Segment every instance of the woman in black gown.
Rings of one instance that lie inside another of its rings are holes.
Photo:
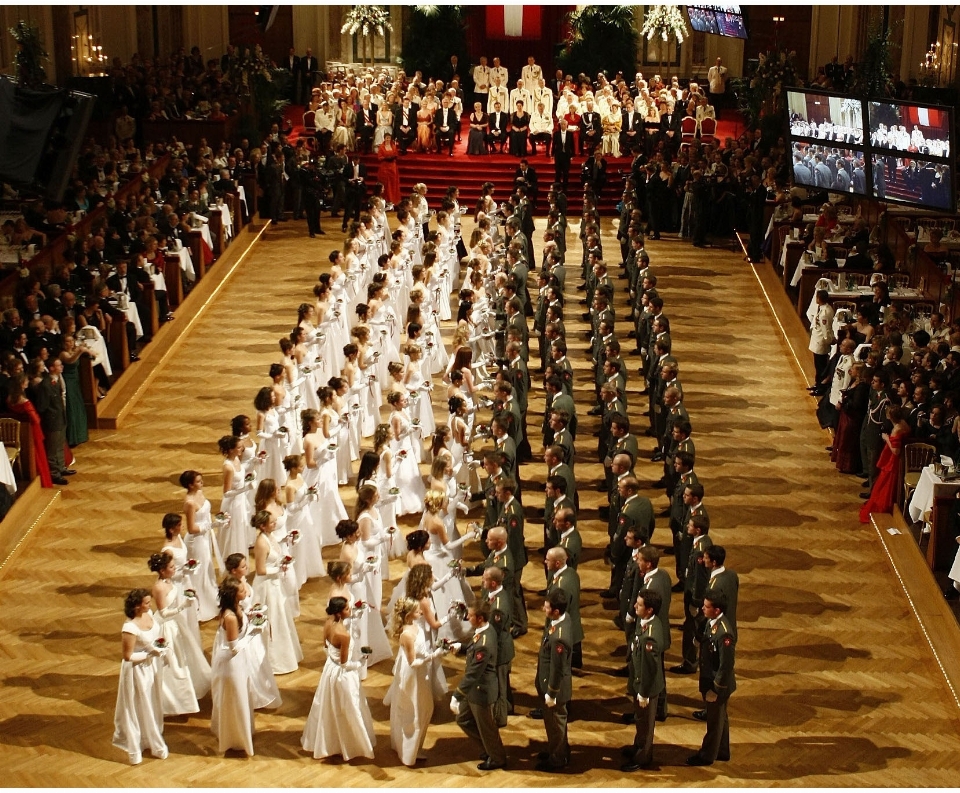
[[[516,111],[511,117],[510,147],[509,151],[512,156],[523,157],[527,155],[527,141],[529,129],[530,117],[529,113],[525,112],[524,106],[522,101],[516,102]]]
[[[467,155],[485,155],[488,153],[485,142],[489,129],[489,117],[483,110],[480,102],[475,102],[473,111],[469,117],[469,132],[467,144]]]

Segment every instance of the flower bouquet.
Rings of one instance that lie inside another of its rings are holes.
[[[253,482],[257,476],[252,472],[249,473],[244,476],[244,482],[247,483]],[[264,460],[266,456],[264,453]]]
[[[196,572],[199,566],[198,560],[194,559],[188,559],[184,566],[184,570],[189,574]]]
[[[300,540],[300,532],[296,530],[291,530],[288,535],[290,539],[291,545],[296,545]]]
[[[461,600],[454,600],[451,604],[448,610],[455,618],[461,621],[467,620],[468,608],[465,602]]]
[[[267,620],[266,616],[262,613],[255,613],[251,612],[250,621],[251,625],[258,627],[264,625]]]
[[[158,649],[158,650],[162,650],[166,649],[168,645],[166,639],[162,637],[158,637],[154,642],[154,647]]]
[[[301,373],[305,374],[309,374],[313,371],[312,367],[311,367],[307,365],[302,365],[300,368]]]
[[[377,557],[373,555],[370,555],[366,557],[365,561],[368,565],[372,565],[376,563],[377,561]]]
[[[390,535],[393,535],[397,533],[398,530],[396,526],[391,526],[386,529],[386,533]]]
[[[400,489],[397,487],[391,487],[388,492],[390,495],[394,496],[398,496],[400,493]],[[404,455],[405,457],[405,452]]]
[[[457,488],[459,492],[464,494],[468,492],[469,486],[465,483],[458,483]]]
[[[213,520],[214,524],[218,529],[223,528],[229,524],[231,520],[229,514],[221,511],[215,514]]]
[[[434,648],[438,649],[448,653],[453,651],[453,645],[456,643],[447,638],[438,638],[435,643]]]
[[[258,463],[262,463],[266,460],[267,456],[266,450],[258,452],[256,459]],[[248,479],[244,481],[250,481]]]
[[[360,651],[362,655],[367,656],[372,655],[373,651],[371,647],[367,646],[361,646]]]
[[[398,457],[401,459],[406,459],[408,455],[408,454],[407,450],[400,450],[398,453]]]
[[[457,559],[452,559],[447,562],[447,567],[451,569],[455,569],[459,568],[461,564],[461,560]]]
[[[281,572],[284,573],[287,571],[290,565],[293,561],[293,557],[289,555],[285,555],[282,559],[280,564]]]
[[[363,611],[368,605],[362,600],[357,600],[353,605],[353,609],[356,611]]]
[[[354,412],[359,412],[360,408],[360,405],[358,401],[357,403],[353,403],[351,406],[351,410]]]
[[[308,496],[315,496],[319,493],[318,492],[317,486],[310,486],[306,491]]]

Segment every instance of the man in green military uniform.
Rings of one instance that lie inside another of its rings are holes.
[[[661,599],[661,605],[657,615],[660,619],[664,641],[662,647],[664,654],[671,648],[670,622],[671,586],[671,580],[668,573],[659,567],[660,555],[660,550],[651,545],[647,545],[640,549],[638,563],[639,572],[642,576],[640,587],[657,593]],[[659,694],[657,705],[657,720],[665,721],[667,717],[667,696],[666,683]]]
[[[634,744],[621,748],[626,762],[620,767],[623,772],[631,772],[651,767],[653,757],[653,743],[656,719],[656,701],[664,686],[662,666],[662,655],[664,651],[663,629],[657,614],[662,605],[658,593],[643,588],[638,594],[635,606],[638,622],[634,637],[630,645],[628,693],[634,702],[636,733]]]
[[[735,667],[735,653],[736,637],[724,614],[726,599],[722,593],[708,593],[704,597],[703,612],[706,622],[701,636],[699,688],[705,702],[707,728],[700,750],[686,760],[687,765],[701,766],[710,765],[716,760],[725,761],[730,760],[729,729],[727,706],[729,698],[736,690]]]
[[[484,452],[482,464],[487,477],[484,487],[485,515],[481,540],[485,542],[487,533],[491,527],[500,525],[500,503],[497,498],[495,488],[496,484],[507,477],[502,468],[503,457],[501,453],[494,450]]]
[[[580,579],[576,570],[568,565],[568,556],[566,550],[558,546],[549,550],[546,557],[548,570],[550,575],[549,592],[558,589],[563,590],[567,596],[567,614],[571,622],[573,650],[571,665],[578,669],[582,669],[582,646],[583,632],[579,606],[580,600]]]
[[[626,530],[631,527],[644,544],[648,543],[654,521],[652,505],[649,499],[639,495],[640,483],[634,476],[621,479],[618,487],[622,504],[616,531],[611,541],[610,547],[612,567],[610,587],[599,594],[606,599],[619,597],[629,555],[624,541]]]
[[[507,725],[507,717],[513,708],[512,689],[510,683],[510,675],[515,654],[513,638],[510,632],[512,600],[512,593],[506,591],[503,586],[504,576],[503,570],[496,566],[489,566],[484,570],[481,585],[483,592],[491,607],[490,624],[496,633],[498,642],[497,663],[498,697],[494,707],[494,714],[498,726],[502,728]]]
[[[694,639],[702,632],[703,621],[701,610],[708,580],[709,572],[704,565],[704,551],[713,544],[709,535],[709,521],[705,516],[699,515],[689,519],[687,526],[688,533],[691,537],[691,550],[688,556],[686,574],[684,580],[684,621],[682,629],[682,663],[669,669],[675,674],[692,674],[697,671],[697,651]]]
[[[513,624],[511,631],[515,639],[527,632],[527,616],[521,580],[522,572],[527,562],[527,554],[524,541],[524,519],[522,507],[514,496],[517,486],[512,480],[504,479],[496,485],[496,493],[501,506],[501,525],[507,530],[507,544],[515,565],[513,572],[514,576],[512,620]]]
[[[543,697],[544,706],[542,710],[547,739],[547,750],[541,753],[535,769],[544,771],[554,771],[562,769],[569,763],[570,752],[567,734],[568,704],[572,697],[572,674],[571,670],[572,638],[566,593],[561,589],[553,589],[544,603],[543,610],[547,618],[539,651],[536,681],[537,693]]]
[[[565,550],[567,554],[567,564],[576,571],[582,551],[583,545],[582,538],[576,526],[576,514],[571,505],[565,504],[554,513],[554,528],[558,535],[556,546]]]
[[[482,761],[478,766],[479,771],[506,768],[507,758],[494,714],[494,708],[498,695],[497,671],[497,639],[495,631],[490,629],[489,620],[491,611],[489,601],[480,600],[468,608],[468,619],[475,632],[466,650],[466,668],[462,680],[452,695],[450,706],[459,727],[481,745]]]
[[[511,597],[514,589],[514,572],[515,566],[513,558],[507,546],[507,530],[500,526],[491,528],[487,534],[485,542],[489,550],[489,554],[482,563],[469,568],[464,568],[464,574],[469,577],[481,575],[488,567],[496,567],[500,569],[503,575],[502,581],[504,588]]]

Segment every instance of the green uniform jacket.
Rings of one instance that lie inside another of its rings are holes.
[[[572,681],[571,664],[573,644],[569,618],[565,616],[557,626],[551,626],[551,620],[545,625],[539,650],[536,683],[537,692],[542,696],[547,693],[560,704],[568,703],[572,697]]]
[[[620,515],[624,522],[622,530],[624,532],[631,527],[638,531],[645,544],[648,542],[653,531],[655,520],[651,500],[643,496],[638,495],[627,500],[622,504]],[[618,526],[618,533],[622,531]]]
[[[497,662],[497,635],[491,626],[476,636],[467,648],[465,674],[453,695],[458,699],[465,699],[471,703],[481,705],[490,705],[497,701],[498,687],[496,668]]]
[[[721,700],[727,698],[737,689],[734,669],[736,637],[732,630],[726,615],[722,615],[712,627],[709,620],[705,621],[700,650],[700,664],[699,687],[701,693],[715,692]]]
[[[510,631],[511,618],[512,593],[501,586],[500,591],[490,601],[491,607],[490,624],[497,636],[497,665],[503,665],[512,661],[515,656],[514,640]]]
[[[484,487],[486,511],[484,528],[489,528],[500,525],[500,521],[501,505],[496,496],[494,488],[496,484],[504,478],[503,470],[501,467],[501,473],[488,477]]]
[[[630,455],[634,463],[636,463],[639,455],[637,437],[630,433],[628,433],[620,438],[615,438],[612,445],[609,455],[611,458],[620,453],[625,453]]]
[[[642,696],[651,700],[651,706],[665,686],[661,659],[664,651],[664,631],[658,617],[654,617],[646,626],[638,626],[631,643],[628,665],[629,676],[628,683],[628,693],[633,697]]]
[[[558,545],[566,550],[568,555],[567,564],[576,570],[583,547],[582,538],[575,525],[568,535],[559,541]]]
[[[557,588],[565,592],[568,602],[566,614],[571,623],[571,642],[575,644],[583,640],[583,633],[579,607],[580,589],[580,579],[576,570],[568,566],[561,572],[554,575],[550,583],[550,591]]]
[[[684,587],[685,592],[695,605],[701,605],[709,578],[709,572],[703,564],[703,552],[714,544],[708,535],[702,535],[696,544],[692,544],[691,551],[688,557]]]
[[[500,551],[491,551],[486,558],[483,563],[465,570],[466,576],[476,576],[481,575],[486,568],[493,566],[498,567],[503,573],[503,580],[502,584],[504,589],[509,592],[513,592],[514,580],[514,561],[508,547]]]
[[[547,476],[560,476],[566,481],[567,489],[565,495],[575,502],[576,488],[576,481],[571,467],[565,463],[559,463],[554,470],[548,470]]]
[[[515,497],[508,504],[504,505],[501,511],[501,521],[508,534],[508,548],[516,565],[514,572],[526,565],[528,560],[524,540],[524,519],[522,507]]]
[[[569,496],[565,495],[557,507],[554,499],[545,499],[544,518],[547,534],[552,544],[555,545],[559,542],[559,535],[553,524],[553,519],[559,509],[568,508],[575,510],[574,503]]]
[[[709,577],[704,597],[708,597],[709,593],[718,591],[722,592],[726,600],[726,608],[723,616],[732,634],[737,637],[737,621],[736,617],[739,583],[738,575],[732,570],[724,569],[724,571],[713,577]]]
[[[672,593],[672,584],[669,574],[659,566],[646,583],[643,583],[643,578],[641,574],[640,589],[648,589],[657,593],[661,596],[661,607],[657,613],[663,633],[663,639],[662,650],[667,651],[671,645],[669,622],[670,609]]]

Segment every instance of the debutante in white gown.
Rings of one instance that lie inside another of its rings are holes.
[[[366,679],[367,667],[392,657],[392,652],[381,615],[380,610],[382,599],[382,580],[380,570],[381,564],[379,555],[366,549],[363,544],[359,542],[358,553],[352,569],[349,587],[353,601],[352,614],[347,623],[351,636],[351,656],[353,660],[362,660],[361,648],[365,646],[371,648],[372,653],[367,656],[367,664],[362,667],[359,672],[361,679]],[[355,605],[359,602],[365,604],[361,609]],[[367,565],[366,558],[372,559]]]
[[[179,715],[199,712],[199,702],[210,690],[211,669],[203,652],[198,620],[196,599],[185,597],[183,586],[171,579],[171,588],[167,598],[167,606],[156,614],[155,618],[160,624],[160,634],[166,641],[169,648],[165,658],[166,666],[163,677],[163,716]]]
[[[296,492],[292,503],[286,505],[287,515],[287,533],[293,542],[293,536],[298,536],[293,552],[297,588],[299,589],[308,578],[322,577],[325,573],[321,550],[320,535],[314,521],[311,506],[313,500],[305,481]]]
[[[391,528],[398,529],[392,536],[392,541],[389,545],[389,558],[400,558],[405,556],[407,551],[405,538],[397,523],[397,505],[399,501],[399,489],[397,485],[395,476],[388,476],[386,470],[386,462],[384,457],[389,451],[385,449],[381,452],[377,475],[376,484],[379,495],[377,505],[383,527],[387,530]],[[398,492],[390,492],[394,490]]]
[[[409,418],[403,411],[395,411],[393,415],[399,415],[401,427],[401,440],[391,440],[391,450],[393,454],[393,467],[396,486],[399,490],[399,500],[396,506],[396,514],[400,516],[423,511],[425,488],[418,466],[416,450],[421,444],[419,432],[413,427]]]
[[[143,659],[122,661],[114,719],[113,745],[125,751],[132,756],[139,756],[143,749],[149,749],[154,756],[164,757],[168,754],[163,734],[162,684],[163,662],[159,655],[149,655]],[[143,631],[131,620],[124,623],[122,632],[136,636],[134,654],[149,653],[160,634],[160,623],[155,618],[152,627]]]
[[[470,606],[474,599],[473,591],[461,576],[454,576],[433,592],[433,597],[439,619],[447,614],[452,603],[459,600]],[[429,546],[424,552],[424,558],[431,566],[435,580],[439,582],[450,572],[450,565],[457,557],[441,543],[438,535],[431,533]],[[471,629],[469,622],[459,620],[452,615],[450,621],[439,630],[438,637],[460,642],[470,635]]]
[[[229,517],[229,522],[218,529],[220,537],[219,542],[222,554],[226,557],[234,553],[239,553],[246,556],[252,543],[250,538],[256,533],[252,530],[251,519],[251,506],[248,495],[256,486],[256,480],[245,481],[246,471],[242,465],[235,471],[231,489],[224,492],[220,507],[221,511]]]
[[[391,744],[403,763],[408,766],[414,765],[421,750],[434,708],[434,699],[432,687],[433,668],[432,649],[421,627],[417,624],[417,634],[414,646],[415,666],[411,666],[402,647],[398,650],[393,672],[393,679],[384,699],[384,704],[390,707]]]
[[[259,631],[251,632],[251,639],[246,648],[245,657],[249,667],[249,681],[252,691],[253,708],[277,708],[283,703],[274,673],[271,667],[267,651],[267,644],[269,625],[269,615],[263,603],[254,603],[254,594],[251,587],[249,593],[239,604],[247,619],[244,626],[249,625],[249,619],[254,611],[265,615],[268,623]]]
[[[362,689],[359,674],[361,663],[352,659],[346,664],[341,664],[338,649],[329,643],[325,643],[327,657],[301,739],[301,746],[316,759],[340,754],[345,761],[357,757],[373,758],[376,739],[369,707]]]
[[[211,729],[218,741],[218,750],[221,755],[229,750],[242,750],[249,756],[254,755],[253,745],[255,700],[250,653],[253,643],[259,639],[251,630],[250,620],[243,616],[239,637],[232,642],[228,641],[222,625],[218,627],[213,646],[213,667]]]
[[[186,534],[185,541],[189,559],[196,560],[197,565],[193,572],[188,574],[185,587],[194,589],[199,603],[199,620],[204,621],[216,618],[219,613],[219,601],[217,581],[214,572],[214,558],[222,569],[222,562],[216,537],[212,531],[211,508],[209,500],[205,499],[203,505],[196,511],[194,519],[200,534]]]
[[[409,379],[405,386],[409,393],[409,401],[408,410],[412,420],[417,421],[421,430],[421,438],[429,438],[436,431],[436,425],[433,413],[433,406],[431,400],[431,393],[428,389],[421,369],[422,361],[412,362],[408,365],[411,367]]]
[[[288,440],[287,435],[279,431],[280,426],[279,415],[275,408],[271,408],[264,413],[264,425],[262,430],[258,432],[259,444],[258,453],[266,452],[266,457],[262,466],[260,480],[270,478],[279,484],[285,481],[285,472],[282,462],[287,450]]]
[[[309,507],[323,547],[339,544],[341,539],[336,536],[336,526],[339,521],[347,519],[348,516],[340,497],[337,477],[336,444],[331,441],[335,448],[321,448],[317,450],[318,468],[306,468],[302,474],[308,487],[315,487],[317,492],[317,500],[310,503]]]
[[[285,674],[295,671],[303,657],[290,603],[282,588],[280,566],[283,556],[279,543],[270,534],[266,535],[270,548],[266,562],[266,575],[256,575],[253,587],[256,600],[266,605],[270,628],[267,646],[271,667],[275,674]]]

